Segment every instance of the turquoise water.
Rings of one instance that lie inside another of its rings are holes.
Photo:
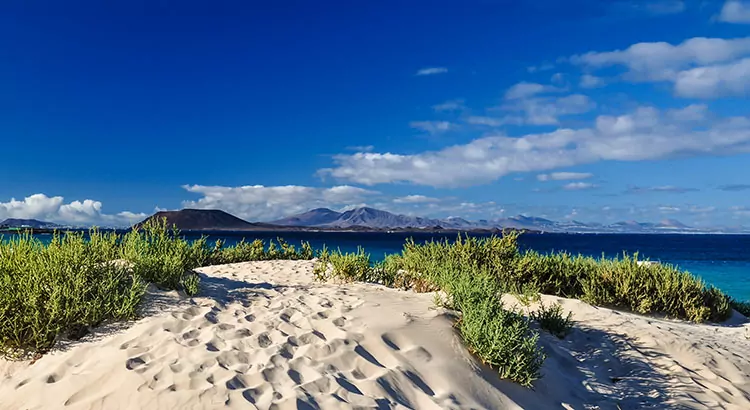
[[[673,264],[700,277],[738,299],[750,300],[750,235],[651,235],[599,234],[548,234],[538,235],[526,234],[519,238],[520,247],[542,252],[565,251],[577,254],[612,257],[621,255],[624,250],[630,253],[639,252],[642,258]],[[321,248],[324,244],[331,248],[339,248],[343,251],[355,251],[360,245],[376,260],[382,259],[385,254],[400,252],[405,239],[412,236],[417,242],[444,238],[455,239],[455,235],[388,233],[331,232],[259,232],[208,232],[209,240],[224,239],[230,246],[244,238],[249,241],[255,239],[274,239],[280,236],[295,245],[302,241],[309,241],[314,248]],[[188,238],[199,238],[200,234],[188,234]],[[49,235],[39,235],[40,239],[48,241]]]

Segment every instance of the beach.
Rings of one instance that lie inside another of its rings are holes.
[[[201,293],[191,298],[177,292],[150,288],[139,321],[106,325],[77,341],[61,340],[51,352],[32,362],[0,362],[0,409],[205,409],[209,408],[310,409],[322,408],[525,409],[750,408],[750,327],[738,313],[721,325],[699,324],[655,318],[593,306],[577,300],[542,295],[542,302],[559,301],[575,322],[572,332],[562,340],[543,331],[539,342],[547,356],[542,369],[542,378],[530,389],[499,379],[496,372],[475,360],[453,328],[459,314],[435,305],[440,295],[392,289],[369,283],[321,283],[313,281],[313,261],[259,261],[201,268]],[[506,295],[506,307],[518,302],[513,296]]]

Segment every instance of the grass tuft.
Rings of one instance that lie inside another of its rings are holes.
[[[570,312],[564,316],[562,304],[557,303],[547,306],[541,303],[539,309],[530,313],[531,319],[539,323],[540,327],[544,330],[561,339],[564,339],[570,332],[573,326],[572,313]]]

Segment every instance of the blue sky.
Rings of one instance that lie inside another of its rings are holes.
[[[364,204],[396,212],[440,217],[497,218],[522,213],[556,219],[608,222],[673,218],[694,225],[750,225],[750,1],[533,1],[486,0],[471,2],[426,1],[332,2],[131,2],[116,6],[93,2],[30,2],[9,8],[0,17],[0,105],[0,147],[0,217],[28,217],[81,224],[125,225],[157,210],[196,207],[223,209],[249,220],[268,220],[320,206],[342,209]]]

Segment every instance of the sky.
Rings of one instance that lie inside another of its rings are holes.
[[[522,214],[554,219],[609,223],[626,220],[646,222],[674,219],[693,226],[750,226],[750,1],[656,0],[603,2],[598,0],[366,1],[348,2],[276,1],[89,2],[23,1],[3,6],[0,27],[0,218],[32,218],[78,225],[126,226],[158,210],[189,208],[221,209],[251,221],[268,221],[318,207],[340,210],[365,205],[408,215],[493,219]]]

